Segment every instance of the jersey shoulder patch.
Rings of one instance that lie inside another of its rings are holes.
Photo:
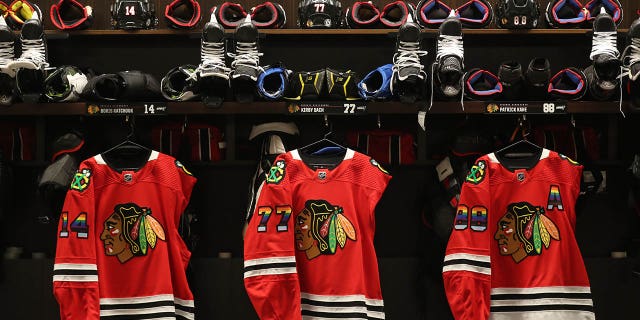
[[[78,169],[73,178],[71,182],[70,189],[70,190],[74,190],[80,192],[81,192],[87,189],[90,183],[91,179],[91,169],[87,168],[81,168],[83,169]]]
[[[481,183],[484,179],[486,175],[487,168],[487,164],[485,160],[478,160],[471,168],[469,171],[468,175],[466,177],[465,181],[476,185]]]
[[[278,184],[282,181],[285,176],[285,174],[286,164],[284,160],[278,160],[269,168],[268,172],[265,172],[266,178],[266,183],[269,184]]]

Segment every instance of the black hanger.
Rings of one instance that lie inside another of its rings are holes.
[[[522,116],[518,121],[518,127],[512,138],[515,138],[515,133],[520,130],[522,131],[522,139],[515,142],[493,153],[503,166],[510,170],[519,169],[530,169],[538,163],[543,148],[531,142],[526,139],[528,134],[524,126],[524,122],[526,121],[526,116]]]
[[[107,164],[113,169],[121,172],[122,171],[138,170],[147,162],[152,150],[149,148],[133,141],[135,134],[135,123],[133,117],[126,116],[125,121],[129,123],[130,127],[130,131],[125,140],[118,144],[101,153],[101,155]]]
[[[522,139],[511,144],[493,153],[499,155],[504,158],[522,158],[531,157],[539,154],[542,149],[543,148],[525,139]]]
[[[342,161],[346,152],[347,148],[336,142],[329,139],[329,137],[332,133],[332,127],[328,122],[327,115],[325,115],[325,124],[329,129],[322,139],[311,143],[298,149],[300,155],[303,161],[312,168],[333,168]]]
[[[345,152],[347,148],[333,141],[328,138],[332,133],[332,125],[328,123],[327,115],[325,115],[325,126],[329,127],[329,131],[325,134],[323,138],[300,148],[298,150],[307,154],[312,154],[316,151],[320,150],[327,147],[335,147],[339,148],[341,152]]]

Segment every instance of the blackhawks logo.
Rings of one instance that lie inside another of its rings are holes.
[[[356,241],[356,232],[354,227],[350,221],[344,216],[343,207],[335,206],[324,200],[308,200],[302,212],[297,216],[294,228],[295,232],[295,240],[296,250],[305,251],[307,258],[310,260],[317,257],[322,254],[327,255],[335,254],[339,246],[343,250],[348,240]]]
[[[478,184],[483,181],[486,173],[486,162],[482,160],[480,160],[473,165],[468,174],[466,178],[466,181],[471,183],[474,184]]]
[[[146,207],[141,207],[133,203],[116,205],[112,214],[104,221],[104,228],[100,236],[107,256],[116,256],[121,263],[124,263],[136,256],[144,256],[154,248],[159,240],[165,241],[165,233],[162,226],[152,215],[151,209]]]
[[[74,190],[82,192],[83,191],[89,186],[91,174],[91,170],[86,168],[85,169],[81,169],[76,172],[72,180],[70,187],[71,190]]]
[[[553,221],[546,216],[543,207],[538,206],[534,206],[526,202],[521,202],[508,205],[507,212],[498,220],[498,228],[493,238],[498,242],[499,253],[504,256],[511,255],[514,261],[518,263],[529,256],[540,255],[543,251],[543,247],[548,250],[552,240],[560,241],[560,235],[557,227]]]
[[[266,183],[275,184],[277,184],[281,182],[285,175],[285,161],[281,160],[279,160],[268,170],[270,171],[266,173]]]

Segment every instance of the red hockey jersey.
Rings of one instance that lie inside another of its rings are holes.
[[[375,228],[374,210],[391,177],[374,159],[348,148],[342,161],[333,169],[313,169],[304,162],[296,149],[277,157],[258,193],[257,205],[246,232],[244,247],[244,279],[247,292],[257,312],[261,319],[284,319],[289,320],[338,318],[361,319],[384,319],[383,302],[380,286],[376,255],[373,243]]]
[[[194,319],[194,304],[185,273],[190,254],[178,232],[179,219],[189,200],[191,192],[196,180],[179,161],[167,155],[152,151],[146,164],[140,170],[118,172],[109,167],[100,155],[83,161],[73,179],[65,201],[59,224],[58,237],[53,280],[55,296],[60,306],[61,320],[130,319]]]
[[[574,235],[575,219],[574,205],[578,195],[582,166],[562,155],[543,148],[538,162],[530,169],[518,169],[511,171],[504,167],[494,153],[480,157],[470,171],[463,186],[452,233],[447,247],[443,270],[446,293],[451,309],[456,320],[547,320],[551,319],[574,320],[595,319],[588,276]]]

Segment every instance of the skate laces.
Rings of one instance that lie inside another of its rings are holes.
[[[463,60],[464,54],[464,49],[463,45],[462,36],[439,35],[438,46],[436,56],[436,60],[444,56],[453,55]]]
[[[22,52],[21,59],[26,59],[30,60],[35,63],[45,67],[49,65],[46,61],[46,53],[45,44],[43,39],[35,39],[31,40],[27,39],[21,39],[22,47]]]
[[[628,69],[633,65],[640,62],[640,38],[632,38],[630,45],[627,46],[623,52],[622,57],[623,66]]]
[[[428,51],[420,50],[420,42],[409,42],[399,41],[398,52],[393,56],[394,65],[393,69],[398,71],[405,68],[417,68],[419,71],[419,76],[423,78],[423,66],[420,60],[420,56],[427,55]]]
[[[618,87],[619,85],[619,111],[623,117],[624,118],[626,118],[626,116],[623,110],[623,85],[619,84]],[[622,73],[623,66],[620,67]]]
[[[259,57],[264,54],[259,52],[258,53],[257,42],[236,42],[236,53],[228,53],[229,57],[234,58],[232,64],[232,68],[236,68],[239,66],[243,66],[258,70],[260,69],[259,64]]]
[[[13,41],[9,41],[7,42],[0,42],[0,64],[5,65],[14,59],[14,43]]]
[[[436,57],[436,61],[443,57],[452,55],[458,57],[462,61],[464,58],[464,49],[463,45],[462,36],[439,35]],[[431,91],[433,94],[434,84],[435,70],[437,63],[433,63],[431,73]],[[461,97],[460,102],[462,110],[464,111],[464,85],[461,85],[462,89]],[[430,104],[428,109],[430,110],[433,105],[433,95],[432,93],[430,100]],[[462,83],[462,76],[460,80]]]
[[[602,54],[610,55],[616,58],[619,56],[619,51],[618,51],[616,42],[617,38],[617,32],[616,31],[612,32],[593,32],[592,48],[590,56],[590,59],[593,60],[595,56]]]
[[[225,49],[225,42],[212,42],[202,41],[201,50],[201,62],[196,70],[195,74],[199,73],[199,72],[204,70],[218,68],[222,72],[226,74],[230,72],[230,68],[226,67],[224,55]]]

